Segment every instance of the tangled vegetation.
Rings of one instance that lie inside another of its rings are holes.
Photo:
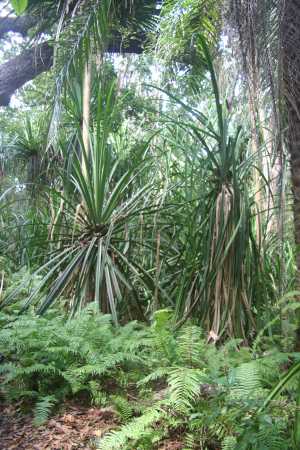
[[[4,405],[19,405],[23,414],[32,414],[33,425],[38,427],[60,412],[70,401],[112,410],[118,425],[90,442],[90,447],[106,450],[162,449],[168,439],[175,438],[178,448],[208,450],[292,450],[300,448],[299,273],[299,176],[297,149],[297,76],[300,69],[295,63],[299,45],[292,53],[290,38],[297,28],[292,26],[300,8],[285,2],[171,0],[145,2],[141,0],[94,0],[58,1],[13,0],[0,3],[5,14],[0,15],[0,106],[0,286],[0,402]],[[17,54],[21,39],[9,31],[21,34],[24,53]]]
[[[96,304],[91,304],[77,317],[66,322],[63,314],[55,309],[49,310],[45,316],[37,319],[32,312],[19,316],[2,314],[1,321],[4,326],[0,335],[0,346],[4,360],[1,365],[3,380],[2,394],[11,401],[22,399],[24,406],[34,404],[34,423],[39,426],[68,398],[76,397],[102,407],[113,404],[120,424],[119,429],[112,431],[94,444],[100,449],[155,448],[161,439],[180,428],[184,448],[210,448],[214,445],[224,448],[265,449],[290,449],[292,444],[291,421],[297,405],[288,398],[295,389],[295,383],[291,383],[287,392],[266,408],[264,403],[272,387],[280,380],[280,368],[289,362],[290,355],[268,341],[257,340],[252,348],[244,347],[240,339],[231,339],[217,349],[213,343],[208,344],[200,327],[187,323],[177,334],[172,331],[170,310],[156,311],[151,327],[135,322],[116,328],[109,315],[99,315]],[[263,351],[268,345],[268,353]]]

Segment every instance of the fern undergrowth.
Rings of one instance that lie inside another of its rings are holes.
[[[219,347],[209,343],[200,328],[189,323],[176,333],[172,331],[172,322],[166,311],[157,312],[151,327],[135,322],[115,327],[109,315],[99,315],[94,306],[90,305],[73,319],[66,320],[62,311],[50,309],[44,317],[37,317],[31,312],[20,316],[1,313],[0,350],[2,357],[0,367],[2,401],[11,402],[22,399],[23,405],[33,407],[33,423],[37,426],[47,421],[49,417],[61,408],[68,398],[100,407],[113,406],[118,426],[93,443],[97,448],[108,450],[157,449],[165,439],[179,436],[183,449],[262,450],[293,449],[291,419],[295,409],[294,393],[296,387],[291,385],[275,399],[267,410],[258,414],[259,409],[273,386],[280,378],[282,367],[289,362],[290,355],[270,346],[269,352],[262,353],[256,348],[255,353],[238,340],[232,340]]]

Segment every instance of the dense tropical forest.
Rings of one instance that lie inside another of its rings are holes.
[[[290,0],[0,0],[0,449],[51,450],[97,449],[108,450],[300,450],[300,2]]]

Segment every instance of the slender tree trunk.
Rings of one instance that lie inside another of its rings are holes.
[[[88,60],[85,65],[84,71],[83,88],[83,111],[82,134],[83,145],[82,166],[82,171],[85,178],[87,177],[88,169],[88,163],[90,146],[89,139],[90,114],[91,87],[91,64]]]
[[[252,152],[255,156],[257,162],[256,163],[259,167],[259,169],[262,169],[260,162],[261,155],[260,148],[258,126],[259,119],[258,114],[256,108],[258,107],[259,103],[257,92],[257,82],[249,81],[249,108],[250,112],[251,134],[251,144]],[[255,168],[254,175],[255,201],[257,206],[256,217],[256,238],[259,249],[261,246],[261,228],[262,216],[261,212],[264,208],[263,207],[261,192],[260,176],[257,170]]]
[[[89,175],[88,174],[89,167],[90,145],[90,113],[91,91],[91,62],[89,58],[84,67],[82,94],[82,103],[83,107],[82,112],[82,140],[83,144],[81,165],[83,177],[87,180]],[[95,296],[95,287],[92,273],[89,274],[85,288],[85,302],[88,303],[94,300]],[[82,198],[79,207],[79,211],[81,210],[84,214],[85,206],[83,199]]]
[[[295,242],[297,247],[296,262],[297,269],[296,280],[296,289],[300,291],[300,5],[299,0],[283,0],[283,12],[282,19],[281,36],[283,55],[283,67],[284,89],[288,123],[287,140],[290,157],[292,177],[292,184],[294,203],[294,222]],[[297,351],[300,351],[300,321],[299,321],[296,346]]]

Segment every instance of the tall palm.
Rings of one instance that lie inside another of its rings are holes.
[[[265,0],[258,1],[252,0],[236,0],[234,4],[237,11],[247,11],[244,18],[238,13],[235,18],[244,55],[248,53],[249,47],[249,40],[243,31],[243,26],[247,20],[252,19],[252,32],[253,30],[253,23],[256,28],[256,38],[252,38],[253,51],[261,56],[270,55],[266,60],[259,58],[262,62],[261,67],[257,67],[258,60],[252,59],[249,65],[256,66],[255,70],[263,68],[263,81],[267,73],[272,82],[275,77],[278,86],[283,86],[278,90],[276,99],[279,104],[283,102],[284,112],[280,118],[286,127],[286,145],[290,156],[294,209],[294,229],[296,249],[296,288],[300,291],[300,166],[300,44],[300,3],[296,0],[276,0],[272,2]],[[300,447],[300,415],[298,410],[296,418],[295,437],[296,448]],[[300,350],[300,319],[298,315],[298,328],[296,338],[296,350]],[[300,405],[300,384],[299,384],[297,404]],[[293,370],[298,376],[299,372],[296,366]],[[276,49],[272,56],[270,52],[271,48]],[[271,93],[275,96],[275,90]],[[284,94],[282,99],[280,93]]]
[[[290,156],[292,176],[293,197],[294,203],[294,215],[295,241],[297,248],[300,244],[300,99],[300,3],[295,0],[283,1],[281,39],[283,54],[283,74],[284,90],[288,124],[287,139],[287,143]],[[300,290],[300,249],[298,248],[296,260],[297,266],[296,287]],[[300,346],[300,334],[298,345]]]
[[[283,2],[281,40],[283,52],[283,73],[285,100],[287,113],[288,129],[287,136],[291,165],[294,208],[294,224],[295,242],[297,247],[296,262],[297,269],[296,278],[296,288],[300,291],[300,189],[300,3],[296,0],[291,0]],[[297,403],[298,409],[296,415],[295,438],[296,445],[300,446],[300,415],[299,411],[300,401],[300,378],[299,381]],[[298,312],[298,323],[296,345],[296,350],[300,351],[300,318]]]

